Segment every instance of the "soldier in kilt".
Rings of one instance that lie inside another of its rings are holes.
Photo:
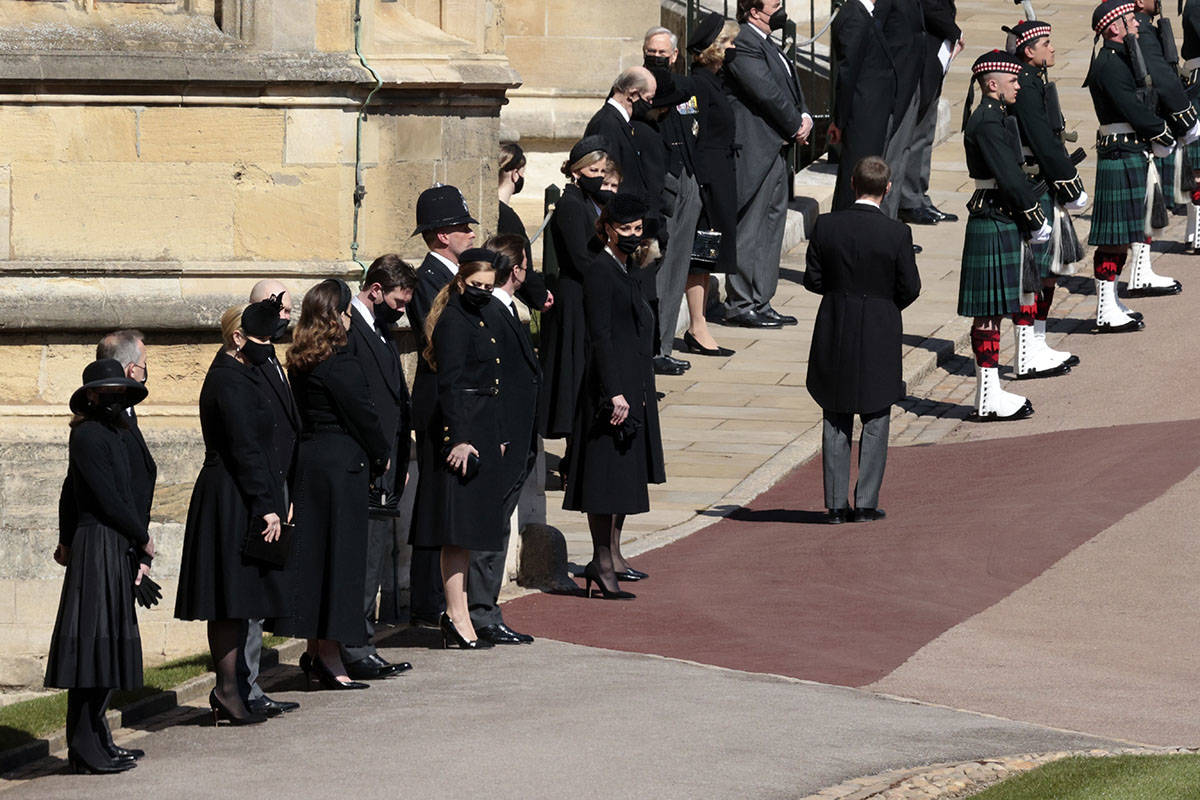
[[[1020,131],[1026,173],[1036,176],[1045,189],[1039,198],[1042,210],[1053,229],[1051,241],[1031,246],[1041,282],[1034,307],[1024,306],[1014,320],[1017,342],[1015,372],[1018,379],[1062,374],[1080,361],[1077,356],[1050,348],[1045,342],[1046,322],[1059,276],[1075,273],[1074,264],[1083,258],[1083,250],[1075,233],[1070,211],[1082,211],[1089,200],[1074,160],[1067,154],[1063,138],[1065,124],[1053,84],[1047,85],[1047,71],[1055,62],[1055,51],[1050,39],[1051,25],[1043,21],[1022,21],[1011,28],[1004,28],[1009,34],[1007,50],[1025,65],[1018,76],[1019,92],[1008,113],[1016,117]]]
[[[1183,38],[1181,48],[1183,63],[1181,71],[1185,88],[1194,108],[1200,113],[1200,0],[1187,0],[1181,3],[1180,12],[1182,19]],[[1186,169],[1191,178],[1190,184],[1185,180],[1185,193],[1191,201],[1187,206],[1187,244],[1194,251],[1200,251],[1200,140],[1191,143],[1184,148]]]
[[[976,363],[977,389],[974,413],[969,418],[978,421],[1023,419],[1033,413],[1032,403],[1024,397],[1001,389],[998,372],[1001,318],[1017,314],[1023,305],[1032,306],[1040,281],[1024,239],[1039,243],[1047,242],[1052,234],[1031,181],[1025,176],[1016,119],[1008,116],[1007,109],[1016,99],[1019,89],[1018,76],[1024,65],[1008,52],[995,50],[978,57],[972,68],[973,78],[964,111],[964,144],[967,168],[977,187],[968,205],[969,216],[965,234],[957,313],[973,319],[971,337]],[[975,83],[984,95],[978,108],[971,112]]]
[[[1094,11],[1092,21],[1096,37],[1105,39],[1092,61],[1085,84],[1089,89],[1100,126],[1097,137],[1098,158],[1092,224],[1088,242],[1097,247],[1094,258],[1097,300],[1097,332],[1110,333],[1140,330],[1144,325],[1139,315],[1130,312],[1117,298],[1116,281],[1128,258],[1131,245],[1137,250],[1131,285],[1144,285],[1158,293],[1177,293],[1180,289],[1178,282],[1154,274],[1149,268],[1148,234],[1154,194],[1147,180],[1158,176],[1146,148],[1159,158],[1169,156],[1177,143],[1166,122],[1158,116],[1154,92],[1136,79],[1138,25],[1131,0],[1105,0]]]

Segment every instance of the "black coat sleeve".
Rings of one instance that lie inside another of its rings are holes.
[[[286,513],[273,487],[272,477],[273,473],[267,453],[260,444],[260,436],[251,423],[252,414],[247,413],[246,403],[255,401],[257,394],[244,384],[240,385],[227,381],[221,383],[216,394],[223,432],[228,442],[231,473],[247,503],[252,516],[261,517],[271,513]]]
[[[1033,153],[1043,176],[1052,187],[1054,196],[1061,202],[1068,202],[1078,198],[1084,187],[1076,167],[1069,157],[1061,139],[1053,129],[1045,107],[1044,95],[1031,84],[1022,83],[1013,107],[1013,112],[1019,121],[1025,142]]]
[[[851,107],[858,69],[864,54],[864,38],[869,32],[869,26],[873,23],[857,0],[851,0],[840,8],[831,25],[834,57],[836,61],[835,82],[831,115],[834,122],[839,128],[846,128]]]
[[[612,270],[597,263],[584,276],[584,298],[587,339],[591,355],[596,365],[596,371],[600,384],[600,398],[609,399],[620,393],[619,355],[614,350],[612,325],[614,294]],[[599,258],[609,258],[605,255]]]
[[[819,295],[823,295],[825,291],[823,283],[821,244],[823,238],[820,234],[822,230],[822,219],[819,215],[815,222],[806,253],[806,266],[803,280],[803,284],[806,289]]]
[[[410,325],[420,346],[419,355],[426,342],[425,331],[425,322],[434,300],[439,290],[422,270],[418,277],[418,282],[411,301],[405,306]]]
[[[896,266],[894,301],[897,307],[902,310],[912,304],[920,294],[921,283],[913,249],[911,229],[904,225],[902,244],[898,251],[898,258]]]
[[[1120,59],[1112,58],[1107,61],[1103,70],[1099,71],[1098,82],[1121,117],[1131,125],[1139,136],[1148,141],[1157,140],[1168,146],[1173,142],[1173,138],[1165,121],[1143,103],[1137,96],[1137,87],[1132,73]]]
[[[60,492],[58,507],[59,543],[67,547],[72,545],[75,532],[78,526],[78,517],[76,501],[73,491],[72,480],[69,473],[63,482]]]
[[[956,10],[952,2],[945,0],[921,0],[922,13],[926,32],[943,41],[957,42],[962,36],[961,30],[956,23]]]
[[[585,208],[578,202],[560,202],[555,209],[552,221],[556,236],[565,246],[569,256],[569,264],[559,263],[560,272],[566,272],[578,280],[582,280],[586,267],[595,255],[589,248],[589,244],[596,234]]]
[[[372,475],[382,475],[386,470],[391,448],[384,434],[380,421],[370,397],[368,384],[360,363],[347,353],[335,353],[328,361],[322,375],[338,416],[347,431],[367,453]]]
[[[118,458],[128,458],[118,433],[102,425],[84,423],[72,432],[70,444],[71,464],[75,477],[86,485],[96,504],[94,511],[103,522],[138,547],[143,547],[149,541],[149,534],[132,499],[132,487],[126,487],[122,493],[115,480]],[[127,468],[123,473],[130,474]]]

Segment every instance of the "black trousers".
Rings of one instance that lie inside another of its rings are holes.
[[[113,690],[105,688],[68,689],[66,728],[66,736],[70,755],[92,765],[100,765],[112,760],[107,748],[112,740],[105,716]]]
[[[498,599],[503,580],[511,528],[506,527],[500,551],[472,551],[469,564],[467,593],[472,626],[477,628],[504,623]],[[505,525],[509,525],[520,499],[525,482],[529,477],[529,473],[511,490],[503,501],[501,518]]]
[[[410,615],[436,619],[445,611],[445,600],[440,561],[440,548],[414,547],[410,565]],[[424,432],[419,430],[416,434],[418,463],[417,474],[408,480],[420,480],[420,474],[424,469],[437,467],[424,464]]]
[[[392,557],[394,517],[388,516],[370,516],[368,524],[366,578],[364,584],[364,618],[368,638],[364,645],[343,647],[343,659],[346,664],[357,662],[376,653],[377,649],[374,643],[375,629],[375,611],[376,599],[382,577],[384,562]]]

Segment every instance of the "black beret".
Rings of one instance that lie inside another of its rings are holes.
[[[605,207],[604,213],[608,220],[617,224],[624,224],[644,219],[648,210],[648,206],[640,196],[628,193],[619,193],[609,201]]]
[[[589,153],[596,151],[604,151],[607,155],[610,146],[606,138],[598,134],[592,134],[584,137],[580,140],[571,148],[568,159],[568,164],[573,165]]]
[[[689,53],[698,54],[711,45],[717,38],[724,25],[725,19],[721,12],[711,11],[697,23],[688,40],[686,48]]]
[[[271,297],[248,305],[242,313],[241,326],[243,333],[261,339],[269,339],[274,333],[278,326],[281,303],[278,298]]]

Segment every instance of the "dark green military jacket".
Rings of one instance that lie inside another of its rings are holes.
[[[983,197],[978,190],[969,207],[972,213],[988,210],[1010,218],[1025,230],[1037,230],[1045,221],[1034,186],[1022,169],[1023,160],[1019,132],[1014,119],[1009,118],[1003,102],[985,96],[979,106],[973,111],[964,129],[964,147],[969,175],[978,181],[994,180],[996,185],[989,197]],[[999,203],[986,202],[994,195]]]
[[[1122,123],[1132,126],[1135,134],[1118,137],[1117,141],[1105,142],[1105,137],[1101,136],[1101,158],[1110,153],[1114,158],[1122,152],[1143,152],[1151,141],[1166,146],[1174,144],[1175,140],[1166,123],[1157,113],[1155,109],[1144,102],[1138,95],[1139,86],[1135,83],[1133,68],[1123,42],[1106,40],[1097,52],[1085,83],[1089,89],[1098,121],[1101,126]]]
[[[1151,16],[1143,12],[1134,14],[1139,24],[1138,42],[1158,97],[1158,113],[1166,120],[1173,135],[1179,137],[1186,133],[1198,119],[1196,113],[1190,102],[1180,78],[1177,65],[1167,62],[1159,30]]]
[[[1022,145],[1031,152],[1033,161],[1039,169],[1039,178],[1051,188],[1055,199],[1064,203],[1074,200],[1085,190],[1075,165],[1067,154],[1063,141],[1058,131],[1061,126],[1061,119],[1051,119],[1051,110],[1047,105],[1047,87],[1039,71],[1027,66],[1018,77],[1020,88],[1015,102],[1008,112],[1018,120]],[[1055,108],[1054,115],[1061,113]]]

